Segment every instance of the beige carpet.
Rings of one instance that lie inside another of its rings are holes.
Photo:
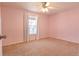
[[[79,44],[74,43],[61,40],[57,39],[53,39],[49,38],[50,39],[43,39],[34,41],[27,43],[22,43],[14,45],[10,45],[10,46],[3,47],[3,55],[12,56],[79,56]]]

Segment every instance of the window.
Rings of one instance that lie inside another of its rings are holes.
[[[35,16],[29,16],[28,19],[28,24],[29,34],[37,34],[37,17]]]

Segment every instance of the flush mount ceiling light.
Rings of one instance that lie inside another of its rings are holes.
[[[48,2],[42,2],[42,11],[44,12],[48,12],[48,10],[50,3]]]

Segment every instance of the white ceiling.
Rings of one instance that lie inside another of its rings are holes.
[[[53,8],[51,10],[50,8],[48,14],[52,13],[56,13],[62,11],[70,9],[79,8],[79,3],[77,2],[50,2],[50,5],[49,6]],[[42,9],[41,2],[6,2],[4,3],[0,3],[0,4],[4,5],[15,6],[19,7],[30,10],[36,12],[42,12]]]

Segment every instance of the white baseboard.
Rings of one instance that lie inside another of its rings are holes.
[[[57,39],[70,42],[79,44],[79,42],[75,41],[71,41],[70,39],[68,40],[69,39],[66,40],[65,38],[53,37],[49,37],[53,39],[55,39],[53,38]]]
[[[63,38],[59,38],[59,37],[44,37],[44,38],[40,38],[36,40],[49,39],[50,38],[50,39],[59,39],[59,40],[68,41],[68,42],[76,43],[79,44],[79,42],[71,41],[70,40],[67,40]],[[16,42],[8,45],[3,45],[3,46],[15,45],[15,44],[20,44],[20,43],[23,43],[24,41],[21,41],[21,42]],[[29,42],[35,41],[35,40],[32,40],[32,41],[28,41]],[[27,42],[27,41],[26,42]]]

